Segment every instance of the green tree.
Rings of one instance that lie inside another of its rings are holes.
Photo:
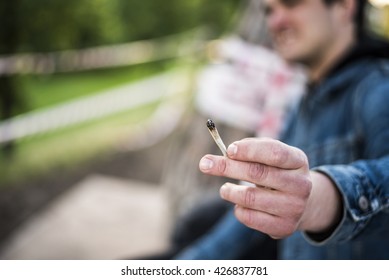
[[[134,40],[145,39],[167,35],[183,31],[202,25],[206,25],[212,28],[215,33],[219,34],[224,31],[231,18],[240,7],[241,1],[235,0],[212,0],[214,1],[201,0],[179,1],[181,0],[157,1],[120,0],[120,16],[124,25],[126,26],[126,40]]]
[[[18,12],[20,1],[18,0],[13,1],[4,1],[0,2],[0,54],[8,53],[12,53],[16,51],[19,43],[18,28],[17,22],[18,18]],[[13,77],[0,74],[0,121],[8,118],[15,114],[15,107],[19,106],[22,103],[19,94],[14,85],[14,81]],[[2,145],[0,148],[8,156],[12,154],[14,144],[11,142]]]
[[[21,41],[20,51],[44,51],[80,48],[103,44],[115,43],[122,34],[122,30],[123,26],[116,15],[117,9],[117,0],[70,0],[66,1],[54,0],[37,0],[33,1],[25,0],[19,0],[23,2],[20,11],[20,22],[19,22]]]
[[[166,1],[156,0],[152,1],[126,0],[70,0],[66,1],[58,0],[2,0],[0,6],[2,10],[6,7],[18,7],[13,12],[2,14],[1,22],[8,21],[0,28],[8,34],[7,39],[15,45],[13,49],[0,50],[2,53],[38,51],[43,52],[55,50],[82,48],[92,46],[153,38],[183,31],[202,25],[208,25],[218,34],[224,31],[228,23],[241,4],[240,0],[215,0],[211,1],[203,0],[172,0]]]

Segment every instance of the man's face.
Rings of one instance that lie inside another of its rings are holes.
[[[306,64],[308,66],[315,63],[326,55],[336,39],[337,33],[337,18],[334,14],[334,10],[332,6],[326,6],[322,0],[265,0],[268,27],[276,49],[287,61]]]

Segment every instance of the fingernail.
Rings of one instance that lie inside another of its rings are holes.
[[[213,161],[207,158],[202,158],[200,162],[199,166],[201,170],[208,170],[212,168],[214,164]]]
[[[237,145],[233,143],[234,144],[229,145],[227,150],[227,154],[231,156],[233,156],[237,153],[237,149],[238,149]]]

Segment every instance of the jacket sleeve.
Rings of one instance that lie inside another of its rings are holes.
[[[358,95],[355,104],[357,123],[357,132],[360,136],[363,147],[363,159],[347,165],[334,165],[320,166],[312,170],[323,173],[330,177],[338,189],[343,199],[343,216],[340,222],[332,233],[324,237],[315,236],[303,233],[309,242],[317,245],[343,242],[356,238],[360,235],[369,234],[385,231],[389,236],[389,227],[382,227],[389,222],[389,79],[389,75],[379,75],[373,78],[359,89],[363,93]]]
[[[374,160],[361,160],[349,165],[320,166],[314,170],[327,174],[333,181],[339,190],[343,198],[343,216],[341,221],[334,231],[327,237],[323,239],[307,234],[304,235],[310,242],[317,245],[348,241],[356,237],[360,234],[368,234],[382,229],[365,229],[371,225],[371,219],[383,219],[387,221],[389,217],[389,156]],[[386,222],[380,223],[374,223],[374,225],[380,224],[385,226]],[[389,231],[388,226],[386,231]]]

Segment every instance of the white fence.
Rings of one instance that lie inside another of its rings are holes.
[[[136,108],[137,107],[163,99],[169,99],[186,91],[190,81],[188,71],[179,71],[175,70],[162,74],[134,83],[122,86],[88,97],[84,97],[74,101],[62,104],[52,108],[39,110],[28,113],[0,122],[0,144],[29,136],[45,133],[80,123],[97,119]]]
[[[193,30],[156,39],[139,41],[116,45],[97,47],[80,50],[72,50],[44,53],[17,54],[17,55],[0,56],[0,75],[28,74],[32,73],[37,74],[48,74],[56,72],[66,72],[86,70],[127,65],[132,65],[145,62],[178,57],[188,55],[202,50],[206,41],[207,33],[206,28],[200,27]]]
[[[122,86],[87,97],[62,104],[52,108],[34,111],[0,122],[0,144],[30,136],[44,133],[132,109],[184,91],[188,84],[188,73],[173,71],[134,83]],[[59,72],[65,72],[78,71],[135,64],[190,55],[203,51],[206,42],[207,32],[205,28],[201,27],[186,32],[152,40],[147,40],[111,46],[98,47],[81,50],[71,50],[58,52],[44,53],[21,54],[6,56],[0,56],[0,75],[29,74],[49,74]]]

